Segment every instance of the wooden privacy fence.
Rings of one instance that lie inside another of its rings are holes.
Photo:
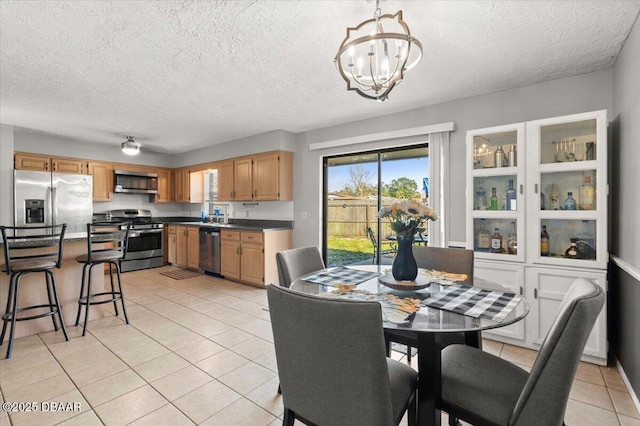
[[[336,237],[361,237],[368,238],[366,233],[367,227],[371,227],[376,234],[377,230],[377,200],[373,199],[359,198],[352,199],[329,199],[327,207],[327,217],[328,235]],[[382,223],[382,235],[393,234],[389,222],[385,219]]]

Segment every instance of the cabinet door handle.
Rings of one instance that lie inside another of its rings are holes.
[[[522,295],[523,295],[523,288],[521,285],[519,288],[519,294]]]
[[[524,189],[522,184],[519,185],[520,193],[521,194],[523,194],[523,191]]]
[[[257,197],[257,188],[254,192],[254,197],[258,198]]]
[[[538,297],[538,291],[535,287],[534,289],[534,298],[537,299]]]
[[[538,184],[536,184],[538,183],[534,184],[534,193],[537,194],[538,192]]]

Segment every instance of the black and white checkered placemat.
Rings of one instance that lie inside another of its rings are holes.
[[[461,285],[453,285],[438,293],[434,294],[430,297],[422,302],[424,305],[450,311],[477,318],[491,319],[500,323],[521,300],[519,296],[513,293],[483,290],[478,288]]]
[[[337,267],[339,268],[325,271],[303,278],[304,281],[306,281],[328,286],[333,286],[336,284],[351,284],[356,285],[380,275],[380,273],[352,269],[344,267]]]

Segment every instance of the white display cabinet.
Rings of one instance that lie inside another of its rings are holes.
[[[491,338],[536,349],[546,334],[562,298],[575,278],[582,277],[594,280],[606,290],[607,246],[607,111],[592,112],[475,130],[467,132],[467,248],[474,249],[476,276],[497,281],[527,298],[532,312],[519,327],[512,326],[485,334]],[[606,309],[603,310],[586,346],[583,359],[606,365]],[[512,190],[506,198],[508,187],[515,189],[515,198]],[[570,192],[575,204],[567,200]],[[493,205],[490,198],[495,187]],[[542,239],[543,229],[549,237]],[[496,228],[499,235],[493,238]]]
[[[467,175],[467,241],[476,252],[476,257],[480,259],[524,262],[524,243],[526,200],[524,196],[525,162],[525,125],[520,124],[501,126],[467,132],[467,169],[471,171]],[[497,233],[501,238],[501,243],[498,247],[492,237]],[[513,197],[507,197],[510,187],[513,191]],[[496,153],[502,149],[502,156]]]

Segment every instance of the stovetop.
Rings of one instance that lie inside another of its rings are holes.
[[[94,221],[104,222],[117,224],[118,223],[131,223],[131,229],[161,229],[165,226],[162,222],[153,221],[150,210],[134,209],[120,209],[118,210],[110,210],[103,214],[98,214],[94,215]]]

